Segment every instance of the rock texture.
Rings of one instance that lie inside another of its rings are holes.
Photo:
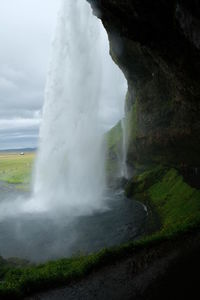
[[[25,300],[79,300],[77,299],[85,300],[145,300],[196,299],[199,292],[199,270],[200,266],[199,247],[200,241],[199,234],[193,236],[184,236],[184,238],[174,241],[167,241],[149,248],[141,252],[133,254],[122,260],[117,263],[109,265],[95,271],[81,281],[73,283],[67,287],[36,295]]]
[[[102,21],[108,33],[110,44],[110,52],[113,59],[123,71],[128,83],[128,90],[126,102],[127,120],[129,127],[128,163],[132,164],[160,163],[160,162],[175,166],[185,170],[198,169],[200,165],[200,48],[200,2],[196,0],[191,1],[183,0],[157,0],[153,1],[145,0],[88,0],[91,4],[95,13]]]

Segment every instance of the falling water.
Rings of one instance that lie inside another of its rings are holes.
[[[115,190],[105,189],[104,178],[104,144],[103,139],[106,131],[124,117],[124,101],[127,85],[121,72],[109,57],[109,50],[108,39],[100,21],[92,15],[92,11],[86,0],[62,0],[62,4],[58,19],[57,28],[53,44],[50,65],[47,79],[43,117],[40,134],[40,144],[34,174],[32,196],[13,186],[8,186],[4,193],[5,186],[0,184],[1,199],[0,204],[0,219],[1,223],[0,246],[0,254],[6,257],[13,257],[17,256],[35,261],[43,261],[71,255],[81,251],[88,253],[131,240],[141,234],[145,222],[146,214],[142,205],[132,200],[125,199],[121,190]],[[126,178],[126,159],[125,154],[122,158],[124,175]],[[126,152],[126,138],[123,142],[124,155]]]
[[[45,211],[51,209],[64,211],[72,215],[81,215],[104,207],[104,157],[103,134],[101,123],[101,109],[102,97],[105,97],[105,77],[103,73],[106,69],[110,75],[107,85],[107,89],[117,89],[111,84],[116,84],[116,74],[122,73],[118,70],[113,72],[113,67],[109,71],[102,50],[105,46],[105,35],[102,35],[102,24],[93,14],[87,1],[79,0],[62,1],[57,27],[52,49],[51,61],[47,79],[43,117],[40,133],[40,146],[35,171],[32,201],[25,205],[28,210]]]
[[[126,121],[126,117],[123,117],[121,120],[122,136],[122,147],[121,164],[121,176],[124,178],[128,178],[127,161],[126,163],[127,155],[127,134]]]
[[[53,44],[52,55],[46,86],[45,101],[43,113],[43,120],[40,133],[40,144],[35,173],[33,192],[33,199],[28,205],[37,210],[45,210],[50,208],[63,210],[65,206],[69,214],[80,214],[97,209],[102,206],[102,195],[104,187],[104,155],[102,139],[102,132],[100,127],[99,104],[101,93],[102,72],[101,69],[101,45],[100,22],[95,22],[89,5],[86,1],[78,0],[73,0],[69,1],[62,1],[62,6],[59,15],[57,28]]]

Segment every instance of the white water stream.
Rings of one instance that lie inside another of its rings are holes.
[[[128,144],[127,135],[127,129],[126,120],[124,116],[121,120],[122,137],[122,148],[121,153],[122,151],[121,160],[121,164],[120,162],[121,168],[120,166],[121,173],[121,177],[127,179],[128,177],[128,173],[127,164],[126,159],[127,161],[127,148]]]
[[[43,113],[43,119],[40,132],[40,144],[34,176],[32,199],[26,205],[26,209],[30,211],[60,210],[70,215],[81,215],[105,208],[105,201],[103,195],[105,187],[104,162],[105,157],[103,139],[102,112],[106,111],[105,104],[110,102],[116,97],[116,106],[118,105],[119,115],[123,116],[124,96],[126,85],[120,70],[116,67],[109,56],[107,37],[100,21],[94,16],[88,3],[84,0],[63,0],[58,18],[58,23],[52,49],[51,60],[47,80]],[[120,100],[117,100],[121,94]]]
[[[109,55],[109,47],[107,35],[100,21],[94,16],[88,3],[84,0],[62,0],[52,51],[50,65],[47,79],[43,117],[40,134],[40,144],[34,174],[33,186],[31,195],[11,185],[6,185],[0,181],[0,220],[1,224],[0,243],[0,255],[7,257],[20,257],[39,262],[71,255],[81,251],[88,253],[131,240],[142,234],[146,218],[143,206],[132,200],[125,199],[122,190],[105,190],[105,172],[104,167],[105,153],[103,138],[107,130],[124,118],[124,102],[127,85],[124,77]],[[122,176],[126,176],[126,136],[124,135],[122,146]]]

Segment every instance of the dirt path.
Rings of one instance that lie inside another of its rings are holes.
[[[139,299],[149,299],[153,300],[157,299],[161,300],[166,299],[198,299],[191,297],[198,288],[199,284],[197,283],[199,276],[196,276],[200,268],[200,260],[199,256],[200,250],[200,234],[196,234],[198,235],[185,237],[180,240],[172,242],[168,241],[150,249],[141,252],[123,260],[113,265],[105,267],[98,271],[91,274],[83,280],[64,288],[51,291],[29,298],[29,300],[83,300],[110,300],[114,299],[118,300]]]
[[[132,299],[132,297],[143,291],[151,282],[152,280],[151,274],[153,273],[159,275],[160,270],[164,268],[169,260],[173,258],[173,256],[168,258],[168,260],[162,259],[155,263],[147,270],[136,276],[134,276],[134,263],[132,259],[128,259],[114,266],[103,269],[95,274],[91,274],[88,278],[76,284],[70,286],[66,288],[56,290],[39,295],[29,299],[30,300],[74,300],[80,299],[89,300],[95,300],[120,299]],[[159,270],[157,269],[159,264]]]

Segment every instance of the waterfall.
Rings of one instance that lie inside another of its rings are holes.
[[[115,150],[121,164],[122,176],[127,178],[126,157],[127,140],[126,135],[126,120],[124,114],[124,101],[127,88],[127,83],[120,69],[115,65],[110,56],[108,38],[100,20],[93,16],[91,8],[86,0],[61,0],[61,8],[59,12],[55,35],[53,41],[45,92],[45,98],[42,122],[40,130],[40,142],[34,169],[32,190],[28,193],[9,185],[0,204],[0,210],[2,254],[9,258],[17,256],[39,262],[68,256],[79,253],[89,253],[95,251],[127,241],[138,235],[138,219],[144,221],[143,207],[131,200],[125,199],[121,190],[105,187],[105,153],[104,144],[108,131],[117,123],[116,145]],[[119,120],[121,121],[123,135],[122,146],[119,144],[121,136]],[[119,169],[114,167],[113,171],[117,177]],[[121,230],[127,227],[127,222],[131,230]],[[114,163],[118,167],[115,154]]]
[[[126,120],[126,116],[124,116],[121,120],[122,137],[122,145],[121,166],[121,177],[126,178],[128,178],[127,161],[126,163],[127,155],[127,135]]]
[[[103,139],[104,133],[102,129],[102,107],[103,99],[111,99],[115,97],[117,106],[117,97],[124,101],[125,89],[125,80],[121,72],[114,64],[108,54],[108,39],[105,48],[105,30],[102,35],[102,24],[92,13],[90,5],[84,0],[61,0],[62,5],[58,17],[57,26],[53,43],[50,64],[47,79],[43,112],[43,119],[40,131],[40,143],[34,173],[32,198],[25,206],[25,210],[42,212],[51,210],[64,212],[69,215],[81,215],[91,213],[96,210],[105,208],[105,197],[103,197],[105,186],[104,162],[105,156]]]
[[[65,1],[63,0],[59,14],[55,36],[52,48],[51,60],[47,79],[43,112],[43,119],[40,131],[40,143],[36,165],[35,169],[32,200],[28,204],[29,208],[35,210],[59,209],[61,210],[66,209],[69,214],[80,214],[98,209],[102,206],[102,195],[104,188],[104,152],[102,139],[103,135],[100,127],[99,104],[101,93],[102,72],[101,69],[102,64],[101,45],[100,23],[92,14],[91,8],[86,1],[78,0]]]

